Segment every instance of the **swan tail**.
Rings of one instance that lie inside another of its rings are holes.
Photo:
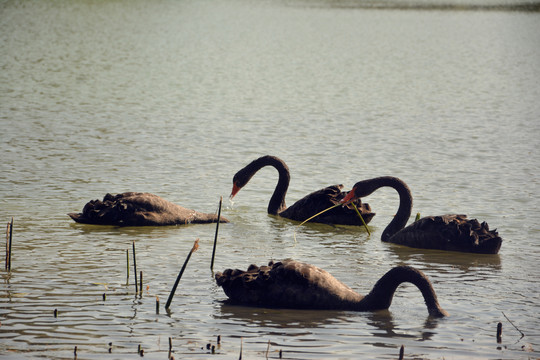
[[[240,304],[263,305],[268,305],[269,297],[266,296],[271,280],[269,272],[274,264],[271,261],[268,266],[257,266],[253,264],[248,267],[247,271],[236,269],[227,269],[222,272],[215,273],[215,279],[218,286],[222,287],[229,300],[230,303]]]
[[[485,222],[481,224],[475,219],[468,219],[466,215],[458,214],[450,214],[448,215],[424,217],[403,229],[387,240],[390,242],[416,248],[436,249],[441,250],[477,253],[495,254],[499,251],[502,241],[495,229],[490,231],[488,226]]]

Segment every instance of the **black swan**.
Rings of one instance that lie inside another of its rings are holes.
[[[360,295],[334,277],[328,272],[313,265],[289,259],[280,262],[270,262],[268,266],[261,266],[251,265],[247,271],[228,269],[222,273],[218,272],[215,276],[218,286],[222,286],[231,303],[253,306],[281,308],[350,310],[357,311],[373,311],[386,309],[390,307],[395,291],[401,283],[409,282],[415,285],[422,293],[430,315],[438,317],[448,316],[447,312],[439,305],[435,292],[429,280],[423,273],[416,269],[408,266],[398,266],[387,272],[375,285],[369,294],[365,296]]]
[[[69,213],[68,215],[75,221],[79,223],[105,225],[130,226],[154,226],[187,224],[210,223],[217,222],[218,215],[198,212],[194,210],[188,209],[168,201],[156,195],[148,193],[127,192],[114,195],[110,194],[106,194],[102,201],[98,200],[92,200],[84,206],[82,213]],[[229,222],[226,218],[220,217],[220,222]]]
[[[290,175],[289,170],[284,161],[275,156],[265,155],[253,161],[235,174],[233,178],[233,188],[230,196],[231,200],[238,192],[243,187],[247,184],[257,171],[266,166],[272,166],[277,169],[279,175],[279,179],[268,206],[268,214],[276,215],[293,220],[299,221],[303,221],[328,208],[339,203],[347,193],[341,191],[342,185],[336,185],[327,187],[309,194],[288,208],[285,203],[285,198],[288,188],[290,180]],[[354,225],[361,226],[363,225],[356,211],[352,208],[338,206],[318,216],[311,220],[313,222],[329,224]],[[364,204],[360,201],[356,201],[355,204],[360,212],[366,224],[372,219],[375,213],[372,213],[369,204]]]
[[[486,222],[480,223],[475,219],[467,219],[467,215],[451,214],[439,216],[430,216],[422,218],[410,225],[405,227],[411,213],[412,203],[412,196],[409,188],[403,181],[395,177],[385,176],[357,182],[347,197],[342,200],[343,203],[367,196],[382,187],[392,187],[398,192],[400,201],[399,208],[395,216],[382,233],[381,240],[385,242],[390,242],[416,248],[435,249],[476,253],[497,254],[501,246],[502,241],[496,230],[490,230]]]

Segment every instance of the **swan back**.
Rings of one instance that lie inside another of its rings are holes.
[[[217,221],[217,215],[203,213],[177,205],[158,196],[150,193],[127,192],[119,194],[106,194],[103,200],[92,200],[84,206],[82,213],[69,213],[68,215],[77,222],[91,224],[126,226],[154,226],[184,224],[195,223],[208,223]],[[222,217],[219,222],[228,222],[228,220]]]
[[[341,191],[343,187],[342,183],[315,191],[307,195],[280,213],[279,215],[292,220],[303,221],[339,203],[348,194]],[[360,226],[363,224],[351,204],[346,207],[344,206],[337,207],[325,212],[311,220],[313,222],[331,224],[356,225]],[[368,224],[375,215],[371,210],[370,204],[361,202],[361,198],[354,201],[356,207],[360,211],[365,222]]]
[[[425,217],[417,221],[406,227],[391,237],[388,241],[398,244],[420,248],[434,248],[442,250],[467,252],[476,253],[489,253],[494,254],[498,253],[502,243],[502,239],[496,230],[490,230],[488,224],[485,222],[480,223],[477,219],[468,219],[467,215],[459,214],[445,214],[447,215]]]
[[[222,273],[217,273],[215,277],[218,285],[222,286],[230,302],[234,303],[257,306],[287,308],[318,309],[352,309],[363,297],[338,280],[326,271],[315,266],[290,259],[279,262],[271,262],[266,266],[251,265],[247,271],[227,269]]]

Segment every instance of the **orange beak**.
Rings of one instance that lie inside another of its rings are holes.
[[[345,204],[351,202],[349,201],[355,200],[355,188],[353,188],[340,202],[341,204]]]
[[[238,192],[241,188],[236,185],[236,183],[234,183],[233,186],[229,199],[232,199]]]

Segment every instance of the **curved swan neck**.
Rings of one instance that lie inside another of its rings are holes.
[[[247,176],[247,181],[257,172],[262,168],[266,166],[272,166],[279,172],[279,179],[268,205],[268,213],[271,214],[276,215],[286,209],[285,197],[287,192],[290,180],[290,175],[289,170],[284,161],[274,156],[266,155],[255,160],[244,168],[248,171]]]
[[[446,311],[440,307],[434,290],[430,281],[423,273],[418,270],[408,266],[400,266],[392,269],[385,274],[375,285],[369,294],[364,297],[358,304],[359,310],[372,310],[389,309],[395,292],[399,285],[405,282],[413,283],[421,292],[423,296],[430,315],[440,317],[449,315]]]
[[[405,227],[411,214],[413,199],[409,187],[399,178],[388,176],[368,180],[366,180],[373,188],[372,192],[381,187],[393,187],[398,193],[400,202],[398,210],[395,216],[382,233],[381,240],[386,241],[399,231]]]

